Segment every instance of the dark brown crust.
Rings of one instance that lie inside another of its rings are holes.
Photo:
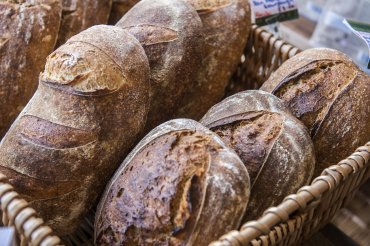
[[[175,113],[180,105],[180,101],[184,95],[192,90],[194,81],[201,64],[203,56],[204,42],[202,34],[202,26],[200,18],[194,9],[188,4],[179,0],[143,0],[136,4],[116,25],[128,31],[141,41],[148,57],[151,69],[151,87],[152,91],[151,102],[151,108],[148,117],[146,132],[167,120],[174,118]]]
[[[33,1],[27,0],[20,3],[5,1],[0,1],[0,104],[0,139],[1,139],[17,116],[29,100],[37,88],[38,76],[42,70],[47,56],[51,53],[54,48],[59,28],[61,9],[60,4],[58,0],[39,0]]]
[[[19,193],[27,196],[29,202],[40,214],[45,221],[60,235],[65,235],[73,231],[79,224],[81,219],[95,203],[97,198],[120,162],[136,141],[143,127],[148,109],[149,93],[149,66],[145,53],[140,44],[134,37],[120,28],[109,26],[95,26],[77,35],[50,55],[40,81],[39,87],[29,103],[12,126],[0,145],[0,169],[11,175],[11,181]],[[101,90],[105,91],[112,86],[114,90],[107,94],[98,94]],[[53,84],[59,86],[50,86],[49,80],[53,80]],[[84,74],[83,79],[78,79],[80,74]]]
[[[58,47],[66,42],[69,38],[78,33],[92,26],[100,24],[106,24],[110,13],[112,4],[112,0],[61,0],[63,9],[62,16],[61,25],[56,46]]]
[[[177,31],[173,30],[174,29],[154,25],[148,24],[144,24],[140,25],[137,25],[130,27],[125,28],[125,30],[129,32],[136,37],[143,46],[155,45],[156,44],[172,42],[177,41],[178,37]],[[150,33],[150,35],[147,34]]]
[[[113,0],[111,12],[109,17],[108,24],[113,25],[114,25],[123,17],[125,13],[129,11],[139,0]]]
[[[208,0],[204,1],[194,0],[185,0],[196,8],[202,20],[205,40],[205,58],[196,81],[194,90],[184,98],[176,115],[180,117],[190,118],[198,120],[206,113],[209,108],[222,99],[226,87],[232,75],[240,61],[250,31],[251,19],[249,1],[241,0]]]
[[[370,139],[370,100],[368,96],[370,89],[370,77],[364,73],[347,57],[338,51],[327,49],[312,49],[303,52],[290,59],[279,68],[260,89],[273,93],[285,101],[295,115],[309,128],[315,147],[317,159],[317,166],[315,172],[316,177],[327,167],[333,165],[352,153],[356,148]]]
[[[217,136],[196,122],[188,120],[173,120],[158,127],[146,136],[131,153],[122,164],[107,187],[98,208],[95,227],[95,237],[99,245],[152,245],[155,241],[155,245],[206,245],[226,231],[238,228],[249,196],[249,179],[247,171],[236,154],[228,149]],[[215,209],[218,213],[214,214]]]
[[[242,160],[250,174],[251,182],[251,197],[243,221],[255,220],[269,207],[278,205],[284,197],[295,192],[301,187],[309,183],[315,166],[315,159],[313,145],[306,128],[288,111],[283,102],[271,94],[260,91],[246,91],[227,98],[210,109],[201,122],[219,135],[228,146],[235,150]]]

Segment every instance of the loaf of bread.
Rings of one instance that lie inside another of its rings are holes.
[[[144,127],[145,117],[148,111],[149,93],[149,65],[143,49],[137,40],[121,28],[101,25],[93,27],[73,37],[64,45],[59,48],[48,57],[44,72],[40,76],[40,82],[37,91],[0,143],[0,171],[8,177],[17,190],[55,231],[59,235],[68,234],[78,226],[81,218],[92,207],[112,175],[134,143],[140,131]]]
[[[53,51],[58,33],[61,15],[61,6],[58,0],[27,0],[25,1],[0,1],[0,139],[1,139],[17,116],[31,98],[37,87],[39,73],[42,71],[47,56]]]
[[[177,116],[195,119],[200,119],[207,111],[212,106],[221,100],[224,95],[225,89],[230,79],[241,59],[251,27],[251,18],[249,1],[243,0],[185,0],[196,8],[202,20],[205,43],[205,58],[203,61],[202,66],[196,80],[195,89],[184,98],[178,110]]]
[[[146,132],[167,120],[173,118],[175,113],[184,94],[192,89],[197,71],[199,70],[202,61],[204,45],[202,34],[202,26],[201,21],[196,11],[188,4],[180,0],[143,0],[138,3],[118,22],[116,26],[123,28],[135,36],[143,46],[145,50],[149,60],[151,71],[150,79],[151,81],[151,104],[146,127]]]
[[[255,220],[269,207],[278,205],[284,197],[295,192],[301,187],[309,183],[313,173],[315,164],[314,148],[308,132],[305,126],[295,118],[278,98],[268,93],[260,91],[246,91],[227,98],[210,109],[200,122],[219,135],[228,146],[235,150],[245,165],[249,173],[251,181],[251,197],[243,221]]]
[[[69,38],[78,33],[94,25],[101,24],[106,24],[108,20],[111,9],[112,4],[112,0],[61,0],[63,9],[62,14],[62,18],[60,30],[57,43],[57,47],[64,44]]]
[[[207,245],[226,232],[238,228],[248,202],[250,185],[248,173],[238,156],[223,143],[219,137],[195,121],[183,119],[168,121],[156,128],[143,139],[124,161],[113,177],[99,203],[95,224],[95,238],[97,245]]]
[[[113,0],[111,12],[110,14],[108,23],[111,25],[115,25],[123,16],[123,15],[131,9],[139,0]]]
[[[315,146],[317,161],[315,176],[319,175],[326,168],[337,163],[351,154],[358,147],[370,140],[370,77],[359,69],[348,57],[337,51],[324,48],[317,48],[304,51],[285,62],[263,85],[261,89],[272,93],[283,100],[290,108],[294,115],[298,118],[308,127]]]

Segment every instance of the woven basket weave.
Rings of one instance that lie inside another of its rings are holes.
[[[210,245],[214,246],[271,245],[298,245],[326,224],[340,208],[350,201],[354,193],[370,176],[370,141],[367,145],[360,147],[350,156],[336,165],[328,168],[308,186],[303,187],[295,194],[286,197],[282,203],[276,207],[268,209],[259,220],[245,223],[239,231],[231,231]],[[246,48],[244,57],[228,88],[227,93],[230,94],[247,89],[256,89],[285,61],[299,52],[297,48],[275,37],[270,33],[253,25],[253,31]],[[53,234],[52,230],[44,224],[43,220],[37,217],[37,212],[29,206],[27,202],[21,198],[9,183],[4,175],[0,173],[0,200],[3,224],[7,226],[15,226],[21,245],[62,245],[61,239]],[[94,213],[90,213],[75,234],[62,239],[64,244],[77,245],[88,245],[92,243]]]

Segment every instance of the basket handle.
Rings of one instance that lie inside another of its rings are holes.
[[[37,217],[37,213],[34,209],[30,208],[28,202],[21,198],[19,194],[15,191],[13,186],[9,182],[4,174],[0,172],[0,201],[2,216],[2,221],[5,226],[14,226],[21,240],[21,245],[44,246],[53,246],[62,244],[60,238],[54,235],[52,230],[50,227],[46,226],[43,220]]]

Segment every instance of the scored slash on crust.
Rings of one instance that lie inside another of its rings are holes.
[[[177,31],[173,30],[173,29],[161,26],[149,24],[140,24],[140,25],[125,27],[124,29],[131,33],[133,35],[138,39],[141,44],[147,46],[162,43],[166,43],[174,41],[178,39],[178,35]]]
[[[75,128],[62,125],[51,122],[32,115],[25,115],[20,118],[20,123],[21,132],[19,133],[21,137],[34,144],[44,147],[54,149],[64,149],[80,147],[97,141],[97,136],[94,132]]]

